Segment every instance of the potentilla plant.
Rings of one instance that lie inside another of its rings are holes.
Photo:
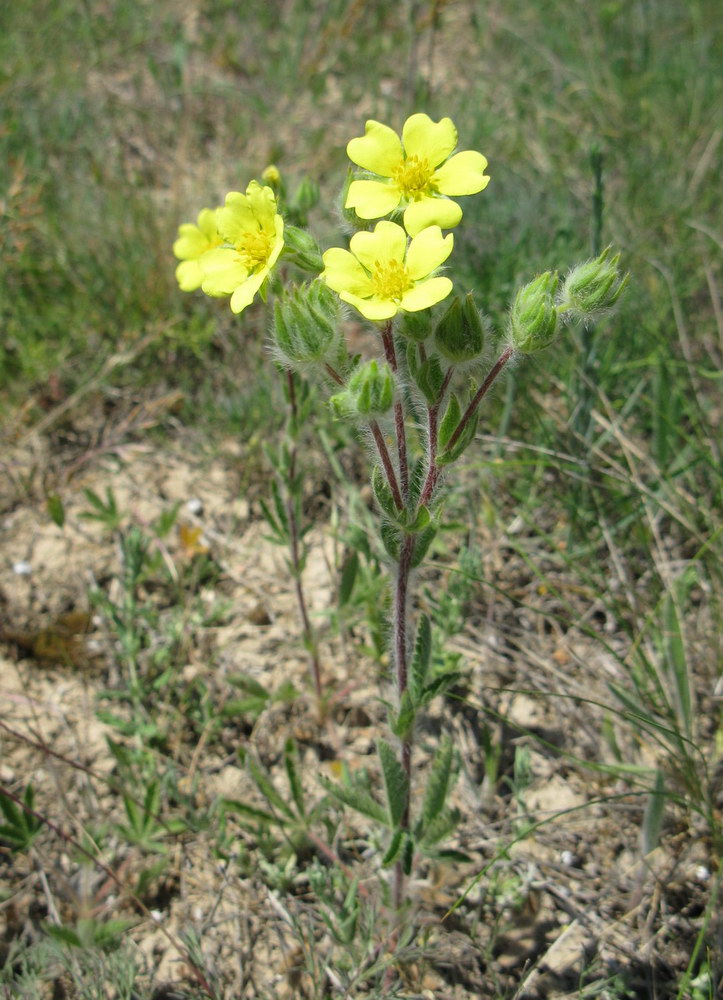
[[[482,401],[503,370],[515,360],[550,346],[568,316],[588,322],[614,305],[627,282],[610,250],[573,268],[563,281],[548,270],[521,287],[514,296],[495,360],[487,361],[490,326],[470,294],[456,289],[447,268],[455,245],[452,230],[462,221],[463,210],[455,198],[479,194],[488,186],[487,159],[477,151],[457,151],[458,133],[449,117],[436,122],[422,112],[407,118],[400,135],[383,123],[367,121],[364,135],[350,140],[346,151],[357,170],[350,173],[342,192],[342,216],[352,234],[347,247],[320,248],[306,228],[285,224],[282,185],[275,168],[267,172],[264,185],[252,180],[244,193],[228,193],[224,207],[200,212],[197,225],[181,225],[174,251],[181,261],[176,272],[181,288],[229,298],[233,312],[245,310],[257,295],[274,294],[273,357],[288,373],[318,379],[329,388],[329,406],[336,419],[354,422],[369,443],[372,487],[379,511],[379,536],[388,558],[392,593],[391,647],[395,695],[389,706],[389,738],[377,741],[385,797],[382,802],[363,779],[325,785],[332,796],[386,828],[383,865],[393,868],[392,903],[397,910],[406,902],[406,882],[418,855],[444,856],[443,842],[459,820],[447,803],[456,768],[451,740],[442,739],[420,800],[412,797],[414,726],[425,706],[455,679],[431,669],[431,624],[427,615],[413,615],[413,575],[427,554],[441,523],[445,475],[474,440]],[[377,328],[379,355],[368,359],[349,354],[342,322],[349,307]],[[291,284],[284,261],[313,278]]]

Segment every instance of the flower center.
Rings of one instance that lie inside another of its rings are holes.
[[[255,231],[245,231],[235,247],[243,259],[244,264],[250,272],[266,264],[271,253],[272,243],[270,235],[262,229]]]
[[[371,274],[371,279],[376,297],[385,300],[399,300],[407,290],[413,287],[413,283],[403,262],[396,260],[392,260],[382,263],[375,261]]]
[[[417,200],[426,192],[434,188],[432,180],[433,171],[427,159],[413,155],[402,161],[392,172],[392,178],[406,197],[411,200]]]

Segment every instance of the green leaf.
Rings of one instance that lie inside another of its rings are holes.
[[[340,579],[338,601],[339,608],[343,608],[350,600],[359,569],[359,555],[357,551],[352,551],[346,557],[343,564]]]
[[[52,493],[47,496],[46,505],[48,513],[54,523],[58,526],[62,528],[65,522],[65,511],[63,502],[58,494]]]
[[[437,402],[445,377],[439,359],[435,354],[422,363],[413,377],[416,383],[429,405],[433,405]]]
[[[264,700],[269,700],[270,694],[264,686],[254,678],[247,674],[241,673],[227,676],[228,683],[248,694]]]
[[[267,772],[248,754],[246,761],[251,776],[260,792],[271,806],[276,808],[284,815],[289,818],[293,818],[293,812],[275,788]]]
[[[414,651],[410,669],[410,687],[414,702],[418,704],[422,694],[430,662],[431,648],[431,623],[428,615],[422,614],[419,619],[415,641]]]
[[[430,524],[431,516],[428,508],[423,505],[419,509],[413,521],[405,526],[404,529],[408,534],[416,534],[421,532]]]
[[[397,527],[388,520],[382,521],[380,531],[383,544],[387,553],[392,560],[398,563],[401,543],[401,534]]]
[[[388,867],[396,860],[400,853],[402,847],[404,836],[404,831],[398,827],[395,831],[391,839],[389,846],[382,859],[381,863],[384,868]]]
[[[451,739],[445,735],[441,741],[432,764],[431,772],[427,780],[422,810],[422,816],[423,830],[427,829],[442,812],[445,806],[451,776],[454,753]]]
[[[438,457],[437,464],[440,466],[451,464],[459,458],[473,440],[475,435],[479,418],[479,410],[472,416],[452,448],[445,451]]]
[[[422,849],[426,852],[427,848],[431,847],[451,834],[459,824],[461,816],[457,809],[450,810],[444,809],[425,829],[420,842]]]
[[[462,409],[458,398],[456,394],[451,394],[445,414],[440,424],[438,432],[438,449],[441,453],[447,444],[459,423],[462,416]]]
[[[238,800],[224,798],[222,801],[223,808],[225,812],[238,813],[249,818],[270,826],[277,825],[285,825],[287,821],[278,817],[273,814],[247,804]]]
[[[389,517],[396,521],[398,513],[393,496],[385,475],[381,467],[378,464],[374,466],[372,473],[372,487],[376,501],[382,511]]]
[[[390,821],[393,829],[399,826],[408,803],[409,786],[408,779],[400,762],[393,748],[383,740],[377,740],[377,747],[381,764]]]
[[[416,710],[410,693],[407,689],[403,694],[401,700],[399,710],[396,714],[390,712],[389,725],[393,734],[403,741],[410,737],[414,724],[416,715]]]
[[[284,763],[291,792],[300,817],[305,817],[305,809],[303,791],[298,771],[296,746],[293,739],[290,737],[285,741],[284,754]]]
[[[658,846],[667,796],[665,788],[665,778],[663,773],[659,768],[655,775],[654,785],[647,798],[644,814],[642,829],[642,853],[645,857]]]
[[[341,786],[334,783],[324,776],[320,776],[319,780],[328,793],[344,804],[358,812],[388,827],[389,823],[386,809],[379,803],[365,790]]]
[[[424,559],[436,535],[438,527],[436,523],[431,523],[417,535],[411,562],[411,568],[417,568]]]

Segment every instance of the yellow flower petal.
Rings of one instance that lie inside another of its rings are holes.
[[[453,287],[453,282],[449,278],[443,277],[434,277],[418,283],[404,294],[401,299],[400,305],[403,310],[411,312],[429,308],[449,295]]]
[[[453,156],[445,163],[435,171],[434,178],[437,184],[437,189],[441,194],[456,196],[470,195],[478,193],[486,187],[489,182],[489,177],[483,173],[488,164],[486,158],[480,153],[473,151],[464,151]]]
[[[262,187],[255,181],[251,181],[247,188],[247,198],[254,216],[264,229],[273,229],[276,210],[276,200],[272,188],[267,186]]]
[[[407,235],[402,227],[389,221],[381,221],[375,227],[373,232],[358,232],[350,239],[350,250],[370,273],[379,263],[383,265],[392,260],[403,261],[407,244]]]
[[[188,223],[180,226],[178,230],[179,236],[173,245],[173,252],[176,257],[182,260],[192,259],[196,258],[209,249],[209,242],[206,236],[201,232],[197,226]]]
[[[181,290],[187,292],[193,291],[201,287],[203,277],[198,260],[184,260],[176,268],[175,275]]]
[[[376,322],[392,318],[397,313],[398,309],[397,304],[390,300],[365,299],[346,291],[341,291],[339,294],[341,299],[355,307],[365,318]]]
[[[408,118],[403,127],[402,140],[406,156],[416,156],[421,159],[426,159],[432,167],[436,167],[448,157],[457,145],[457,131],[451,119],[444,118],[436,124],[427,114],[417,113]]]
[[[217,210],[217,222],[218,230],[226,241],[233,243],[237,242],[245,233],[252,229],[256,231],[259,227],[252,210],[248,198],[239,192],[231,192],[226,195],[225,206]]]
[[[351,182],[347,195],[345,207],[354,209],[359,217],[363,219],[373,219],[389,214],[399,205],[401,195],[399,189],[391,182],[368,180],[360,180]]]
[[[217,229],[216,220],[216,210],[207,208],[201,210],[198,216],[198,227],[211,244],[217,244],[220,240]]]
[[[232,312],[237,314],[250,305],[269,272],[269,268],[263,268],[249,277],[240,286],[236,288],[231,297],[230,304]]]
[[[407,231],[411,236],[415,236],[427,227],[436,225],[444,229],[452,228],[459,224],[462,217],[462,209],[457,203],[444,198],[433,198],[429,197],[412,203],[404,211],[404,224]]]
[[[384,177],[391,177],[394,168],[402,162],[402,148],[400,140],[396,133],[389,127],[373,120],[368,120],[365,126],[365,136],[352,139],[347,146],[347,154],[352,161],[364,169],[369,170]]]
[[[425,277],[438,268],[449,256],[452,251],[454,239],[452,234],[442,237],[440,226],[433,226],[425,229],[412,239],[407,254],[406,263],[410,278],[417,281]]]
[[[331,248],[322,255],[325,268],[321,276],[332,289],[338,292],[347,291],[353,294],[362,296],[372,294],[373,287],[369,277],[355,256],[348,251],[340,248]]]
[[[248,277],[248,271],[238,253],[230,248],[218,248],[208,252],[198,261],[203,275],[202,290],[207,294],[215,296],[232,294],[238,286],[244,283]]]

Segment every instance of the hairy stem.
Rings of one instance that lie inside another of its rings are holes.
[[[402,401],[398,400],[395,404],[394,408],[398,455],[399,471],[402,497],[406,503],[409,495],[409,477],[407,457],[405,422]],[[390,319],[382,329],[382,338],[386,360],[395,375],[398,369],[392,329],[392,322]]]
[[[447,450],[451,450],[454,446],[475,412],[480,403],[496,378],[514,353],[514,348],[510,346],[504,350],[480,387],[461,418],[447,445]]]
[[[409,606],[409,584],[415,540],[413,535],[406,534],[400,550],[394,595],[393,616],[394,663],[396,676],[398,704],[400,704],[408,686],[408,628]],[[408,831],[410,826],[411,757],[412,751],[412,740],[410,735],[403,739],[401,747],[401,763],[407,779],[407,798],[401,820],[401,830]],[[401,907],[404,897],[405,877],[401,860],[397,860],[394,871],[393,903],[396,910]]]
[[[296,439],[298,415],[294,380],[292,371],[287,371],[287,382],[291,412],[291,423],[294,432],[292,436],[293,443],[289,454],[288,481],[290,486],[287,490],[287,514],[289,527],[291,564],[298,607],[302,623],[303,641],[308,654],[313,684],[318,704],[321,705],[322,695],[321,670],[316,635],[309,618],[303,586],[302,577],[298,524],[295,498],[293,494],[297,453]]]
[[[380,427],[376,420],[370,420],[369,426],[375,441],[380,458],[394,501],[396,508],[400,511],[404,509],[404,504],[397,480],[393,465]]]

